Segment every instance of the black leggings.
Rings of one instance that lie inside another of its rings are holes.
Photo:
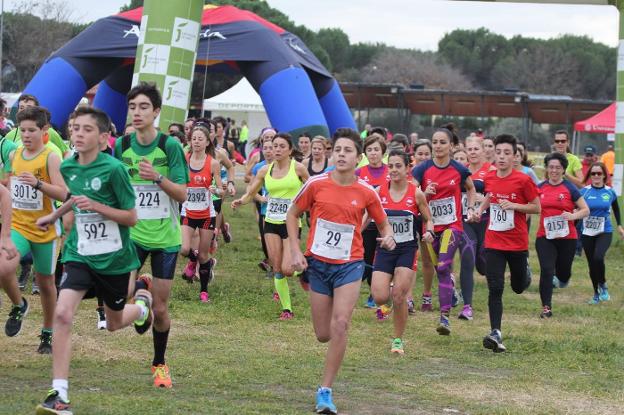
[[[592,236],[582,235],[581,239],[583,248],[588,261],[589,272],[595,294],[598,294],[598,287],[606,283],[605,272],[605,255],[611,244],[612,240],[612,233],[602,233],[598,235]]]
[[[261,214],[261,208],[260,204],[256,202],[256,206],[258,213],[258,223],[259,231],[261,242],[263,252],[265,256],[265,259],[268,259],[268,251],[266,245],[266,243],[264,237],[264,221],[265,215]]]
[[[552,307],[553,277],[554,275],[563,283],[567,283],[571,276],[571,271],[576,249],[576,239],[555,239],[549,240],[544,237],[536,238],[535,248],[537,252],[540,265],[540,296],[543,306]]]
[[[489,290],[488,299],[488,305],[491,328],[501,330],[501,325],[503,310],[502,298],[505,284],[505,273],[506,265],[509,265],[511,276],[511,286],[513,291],[518,294],[522,293],[529,286],[530,282],[527,272],[527,265],[528,251],[505,251],[493,249],[485,249],[485,256],[487,264],[486,276]]]
[[[468,305],[472,303],[472,299],[474,283],[473,275],[475,267],[480,274],[485,275],[485,261],[483,245],[486,227],[487,223],[483,221],[478,223],[471,223],[463,222],[464,231],[460,240],[460,255],[461,259],[460,274],[460,284],[464,304]]]
[[[370,287],[372,279],[373,265],[377,243],[378,232],[377,228],[372,224],[373,228],[370,227],[362,231],[363,244],[364,250],[364,260],[366,265],[364,271],[362,279],[367,281],[367,282]]]

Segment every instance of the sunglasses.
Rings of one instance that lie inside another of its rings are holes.
[[[603,172],[599,172],[593,171],[595,172],[591,172],[590,175],[593,176],[603,176]]]
[[[557,144],[563,144],[567,142],[567,140],[555,140],[553,141]]]

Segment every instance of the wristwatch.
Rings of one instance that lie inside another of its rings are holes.
[[[160,175],[157,177],[158,178],[152,181],[156,184],[161,184],[164,177],[162,174],[158,174]]]

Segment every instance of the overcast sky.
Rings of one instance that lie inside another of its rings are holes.
[[[392,46],[428,50],[436,50],[439,39],[446,33],[459,28],[467,29],[485,27],[496,33],[508,36],[521,35],[529,37],[550,38],[565,34],[586,35],[597,41],[613,46],[618,44],[617,27],[618,11],[613,7],[500,3],[436,0],[274,0],[268,0],[269,4],[285,13],[295,22],[314,30],[324,27],[341,27],[350,38],[351,42],[382,42]],[[93,21],[118,12],[120,7],[129,2],[124,0],[65,0],[73,12],[74,19],[83,22]],[[23,0],[5,0],[5,9],[10,10]]]

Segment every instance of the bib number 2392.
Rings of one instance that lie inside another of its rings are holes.
[[[163,190],[158,185],[152,184],[154,185],[133,185],[136,196],[136,203],[137,215],[139,220],[146,219],[162,219],[170,217],[170,207],[169,198]]]
[[[312,253],[325,258],[337,260],[346,260],[350,259],[352,242],[354,234],[355,226],[346,224],[340,224],[324,220],[319,218],[316,223],[316,228],[311,250]]]
[[[88,213],[86,214],[80,214],[76,215],[76,228],[78,235],[78,242],[77,246],[79,254],[86,256],[99,255],[118,251],[123,248],[118,224],[113,221],[106,219],[99,214],[95,213]]]

